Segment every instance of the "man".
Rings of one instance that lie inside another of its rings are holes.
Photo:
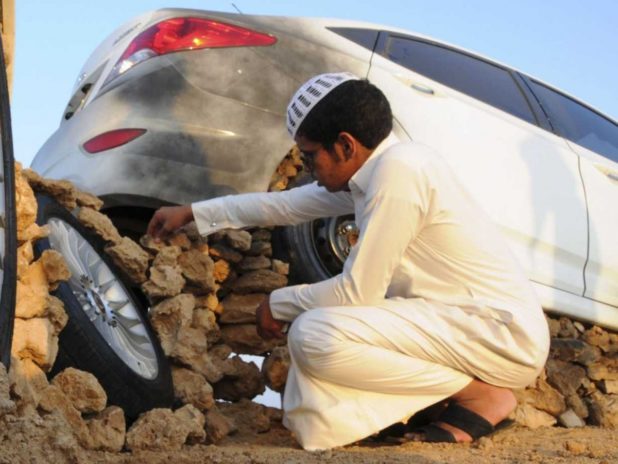
[[[202,235],[227,227],[294,224],[321,217],[354,213],[360,232],[340,275],[319,283],[292,286],[275,291],[257,310],[258,331],[264,338],[281,337],[285,322],[292,322],[288,336],[291,362],[284,398],[284,422],[305,449],[325,449],[350,443],[407,419],[417,411],[448,398],[451,402],[436,423],[411,432],[410,438],[428,441],[468,441],[490,433],[517,405],[511,388],[522,388],[533,381],[545,363],[550,341],[544,316],[528,282],[500,238],[498,232],[465,191],[443,159],[428,148],[416,143],[400,143],[392,133],[392,114],[386,97],[373,85],[346,72],[316,76],[300,87],[288,106],[287,128],[302,152],[315,183],[285,192],[246,194],[219,198],[176,208],[164,208],[156,213],[147,230],[154,236],[163,236],[194,218]]]

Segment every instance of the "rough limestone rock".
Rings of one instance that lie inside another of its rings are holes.
[[[21,170],[19,163],[15,163],[15,169],[16,173],[15,178],[15,202],[18,207],[16,213],[16,227],[18,234],[18,240],[23,240],[22,233],[35,223],[38,208],[34,193],[26,179],[19,174],[25,172]]]
[[[216,316],[214,312],[206,308],[196,307],[193,313],[192,327],[196,328],[204,334],[207,340],[208,347],[212,346],[220,340],[221,336],[220,328],[216,320]]]
[[[599,387],[603,393],[610,394],[618,394],[618,380],[604,380],[606,379],[599,381]]]
[[[243,398],[251,399],[265,391],[264,381],[258,367],[252,362],[248,363],[244,361],[239,357],[235,356],[226,362],[234,367],[234,373],[233,377],[226,373],[225,377],[214,385],[214,392],[216,398],[228,401],[238,401]]]
[[[98,211],[100,210],[104,203],[103,201],[94,195],[87,192],[77,190],[76,193],[76,202],[78,206],[83,207],[88,207]]]
[[[222,282],[229,278],[232,273],[229,263],[224,260],[220,259],[214,263],[214,267],[213,274],[215,282]]]
[[[231,347],[237,354],[249,354],[260,355],[271,351],[277,345],[284,343],[282,340],[264,340],[257,334],[256,326],[252,324],[239,324],[237,325],[229,325],[222,327],[221,332],[223,342]]]
[[[12,356],[11,361],[11,366],[9,374],[10,388],[12,395],[16,400],[18,411],[24,414],[26,410],[36,408],[39,402],[41,392],[47,388],[49,384],[46,376],[42,369],[38,366],[30,359],[20,359]]]
[[[573,362],[586,366],[598,360],[601,356],[600,349],[588,344],[581,340],[571,338],[569,339],[565,339],[553,338],[551,341],[551,347],[550,354],[551,358],[555,358],[562,361]]]
[[[587,367],[587,372],[590,379],[595,380],[618,380],[618,357],[614,358],[603,358]]]
[[[190,404],[188,404],[174,411],[174,415],[181,421],[183,427],[187,432],[187,441],[190,443],[196,443],[203,442],[206,437],[205,426],[205,416],[197,408]]]
[[[90,436],[88,428],[79,411],[73,406],[68,398],[58,386],[50,385],[40,393],[39,409],[47,413],[51,413],[57,410],[61,413],[70,428],[73,432],[79,443],[86,448],[90,448]]]
[[[588,407],[582,398],[577,394],[572,394],[566,397],[566,402],[567,406],[575,412],[581,419],[585,419],[589,416],[589,412]]]
[[[557,389],[562,395],[567,396],[576,393],[586,375],[586,370],[582,367],[571,363],[558,360],[550,359],[546,365],[547,377],[548,383]]]
[[[147,251],[152,254],[155,255],[161,250],[167,246],[163,241],[157,240],[149,235],[142,235],[139,240],[140,245]]]
[[[208,341],[204,333],[200,330],[193,327],[184,326],[179,330],[177,339],[170,355],[173,358],[199,372],[204,373],[209,370],[209,360],[207,355],[208,347]]]
[[[217,408],[213,408],[206,413],[205,422],[205,427],[208,441],[211,443],[216,444],[220,442],[224,437],[236,431],[237,429],[236,425],[233,420],[223,415]]]
[[[134,241],[127,237],[123,237],[120,242],[106,247],[105,250],[117,267],[123,270],[127,277],[135,284],[141,284],[147,280],[146,272],[149,266],[149,255]]]
[[[518,405],[514,413],[514,420],[519,424],[534,429],[541,427],[553,426],[557,421],[555,417],[543,411],[541,411],[527,404]]]
[[[238,270],[242,272],[246,272],[251,271],[262,269],[271,269],[272,263],[270,259],[264,256],[245,256],[242,260],[237,266]]]
[[[43,193],[52,197],[62,205],[71,210],[77,206],[77,190],[70,181],[64,180],[47,179],[42,177],[37,173],[30,169],[25,169],[21,172],[25,178],[33,189],[40,193]]]
[[[30,264],[34,260],[34,255],[32,243],[28,241],[18,247],[17,252],[17,278],[20,279],[24,274]]]
[[[175,415],[171,409],[156,408],[141,414],[126,434],[126,445],[129,450],[147,450],[154,451],[180,450],[187,438],[189,431],[183,424],[183,419]]]
[[[204,308],[216,313],[220,313],[219,309],[220,303],[218,297],[214,292],[209,294],[196,297],[196,307]]]
[[[256,403],[246,399],[242,399],[237,403],[237,407],[242,410],[242,414],[243,422],[248,423],[253,430],[258,433],[264,433],[269,431],[271,427],[271,421],[268,408],[261,404]]]
[[[564,412],[558,416],[558,422],[564,427],[570,428],[581,427],[585,426],[585,423],[582,418],[579,417],[572,409],[568,409],[568,410]]]
[[[176,246],[180,247],[184,251],[192,249],[192,244],[186,233],[180,232],[174,235],[170,238],[168,240],[169,245]]]
[[[192,371],[192,370],[175,366],[172,366],[172,373],[175,397],[184,404],[191,404],[200,410],[205,411],[211,409],[214,405],[214,401],[213,390],[211,386],[201,374]]]
[[[191,222],[187,224],[181,229],[189,239],[192,242],[196,242],[197,244],[201,244],[204,237],[202,237],[195,221],[191,221]]]
[[[590,412],[589,423],[595,425],[611,428],[618,428],[618,395],[604,395],[599,392],[595,392],[589,399],[589,408]]]
[[[163,298],[172,297],[180,294],[186,283],[182,275],[179,267],[165,266],[158,266],[156,267],[151,267],[149,280],[142,284],[142,289],[152,302]]]
[[[261,255],[269,257],[273,256],[272,255],[272,246],[270,241],[255,241],[251,243],[251,247],[246,253],[247,255],[252,256],[256,256]]]
[[[228,245],[233,248],[240,251],[247,251],[251,249],[252,237],[250,233],[246,231],[242,230],[235,230],[231,229],[226,231],[225,238]]]
[[[22,230],[18,230],[17,237],[18,242],[22,243],[26,241],[35,241],[49,236],[50,230],[48,225],[40,226],[34,223]]]
[[[48,290],[48,286],[40,284],[27,284],[18,280],[16,284],[16,294],[15,317],[25,319],[42,316],[45,312],[47,304]]]
[[[219,258],[231,263],[237,264],[243,259],[243,255],[237,251],[223,245],[219,243],[216,243],[210,246],[208,251],[210,256],[214,258]]]
[[[519,404],[529,404],[537,409],[544,411],[556,417],[566,410],[566,404],[563,395],[541,378],[539,378],[532,389],[518,390],[514,391]]]
[[[59,282],[69,280],[71,273],[63,256],[58,252],[54,250],[45,250],[42,254],[40,260],[47,279],[52,289],[56,287]]]
[[[285,276],[289,275],[290,266],[289,263],[286,263],[282,261],[273,258],[272,263],[272,271]]]
[[[109,217],[91,208],[83,207],[79,209],[77,217],[80,222],[87,228],[94,232],[104,240],[114,244],[118,244],[123,240],[116,228],[113,224]]]
[[[152,308],[149,314],[150,321],[159,338],[163,350],[168,357],[174,351],[181,329],[190,326],[192,320],[195,301],[194,295],[186,294],[181,294],[163,301]]]
[[[120,452],[124,445],[126,434],[126,423],[123,409],[116,406],[110,406],[95,416],[85,421],[87,426],[90,437],[90,449],[114,452]]]
[[[272,237],[272,234],[270,230],[266,229],[256,229],[256,230],[252,232],[252,240],[255,241],[270,241]]]
[[[11,384],[9,376],[4,365],[0,362],[0,416],[4,416],[5,414],[10,413],[14,411],[16,407],[15,402],[11,400],[10,395],[10,388]]]
[[[214,262],[210,257],[196,250],[190,250],[182,253],[179,257],[178,262],[183,275],[187,281],[201,289],[206,293],[211,292],[215,290],[215,279],[213,274],[214,268]]]
[[[223,311],[219,319],[220,323],[225,324],[231,324],[254,323],[256,318],[256,311],[258,306],[269,296],[263,293],[254,293],[242,295],[232,293],[230,294],[222,300]]]
[[[289,352],[287,346],[280,346],[274,348],[270,355],[267,357],[262,365],[262,374],[268,387],[277,392],[283,392],[286,382],[291,361]]]
[[[60,299],[52,295],[48,295],[47,298],[46,309],[44,315],[50,322],[54,328],[54,335],[58,335],[61,331],[66,325],[68,321],[68,316],[64,308],[64,304]]]
[[[42,318],[22,319],[16,318],[14,322],[14,328],[12,348],[12,355],[22,359],[27,358],[31,359],[44,370],[50,370],[56,358],[58,350],[58,338],[54,334],[56,329],[47,318]]]
[[[238,294],[259,293],[270,293],[274,290],[283,287],[287,285],[287,279],[285,276],[269,270],[257,270],[245,274],[239,277],[235,282],[233,288],[233,292]]]
[[[57,374],[52,381],[52,385],[58,386],[64,393],[75,408],[82,413],[95,413],[103,411],[107,403],[107,394],[93,374],[73,368],[69,367]]]
[[[176,246],[165,246],[159,250],[153,262],[153,266],[177,266],[178,262],[178,258],[182,251],[180,247]]]

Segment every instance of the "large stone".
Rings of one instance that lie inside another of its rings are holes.
[[[564,317],[560,317],[559,321],[560,325],[560,329],[557,335],[561,338],[579,338],[579,333],[577,329],[574,325],[572,320],[568,318]]]
[[[290,266],[289,263],[286,263],[277,259],[273,259],[272,262],[272,271],[282,275],[289,275]]]
[[[557,389],[565,397],[576,393],[586,375],[585,369],[580,366],[570,363],[553,359],[549,359],[546,365],[548,383]]]
[[[264,256],[259,256],[247,256],[243,258],[241,262],[237,265],[237,269],[242,272],[246,272],[251,271],[262,269],[271,269],[272,263],[270,259]]]
[[[222,282],[232,275],[231,269],[229,264],[227,261],[220,259],[214,263],[213,276],[216,282]]]
[[[39,284],[27,284],[17,281],[16,286],[15,318],[27,319],[44,315],[47,306],[48,290],[48,286]]]
[[[196,297],[196,307],[204,308],[216,313],[218,313],[219,308],[220,304],[218,297],[214,292],[209,294]]]
[[[258,229],[252,232],[252,240],[255,241],[271,241],[272,235],[271,231],[267,229]]]
[[[588,407],[586,404],[578,394],[572,394],[566,397],[566,403],[568,407],[572,410],[582,419],[586,419],[589,415]]]
[[[240,324],[236,325],[228,325],[221,328],[223,342],[232,348],[235,353],[242,354],[250,354],[259,355],[271,351],[275,346],[285,343],[281,340],[264,340],[258,335],[255,324]]]
[[[142,284],[142,289],[147,296],[153,301],[159,300],[163,298],[172,297],[178,295],[182,290],[186,282],[182,275],[179,267],[165,266],[159,266],[155,267],[151,267],[149,280]]]
[[[181,421],[181,425],[187,432],[187,440],[191,443],[196,443],[203,442],[206,437],[205,428],[205,415],[196,408],[192,404],[188,404],[174,411],[174,415]]]
[[[35,241],[49,236],[50,230],[48,225],[40,226],[34,223],[22,230],[18,230],[17,234],[17,238],[18,242],[22,243],[28,241]]]
[[[107,395],[95,376],[88,372],[69,367],[57,374],[52,381],[52,385],[58,386],[65,394],[73,406],[79,411],[83,413],[95,413],[103,411],[107,403]]]
[[[208,342],[204,333],[198,329],[191,327],[183,327],[179,330],[176,342],[170,356],[197,371],[202,373],[206,370],[204,365],[208,358],[207,354],[208,346]]]
[[[36,220],[38,206],[36,200],[34,193],[30,185],[22,175],[21,166],[16,163],[15,168],[15,194],[16,216],[16,227],[18,234],[18,239],[21,240],[20,234],[34,224]]]
[[[597,425],[603,427],[614,428],[618,428],[618,395],[604,395],[599,392],[592,394],[588,400],[590,413],[589,422],[592,425]]]
[[[111,406],[86,421],[90,437],[90,449],[114,452],[119,452],[123,448],[126,435],[126,424],[124,412],[119,406]]]
[[[587,367],[588,376],[593,380],[599,381],[600,380],[618,380],[618,357],[614,358],[605,357],[592,364]]]
[[[56,358],[58,350],[58,339],[55,335],[55,329],[51,322],[45,318],[22,319],[16,318],[14,322],[13,342],[11,351],[14,356],[23,359],[28,358],[33,360],[38,366],[47,371],[51,368]]]
[[[156,239],[149,235],[142,235],[139,240],[140,245],[150,253],[155,255],[161,250],[167,246],[163,241]]]
[[[167,240],[170,246],[176,246],[180,247],[180,248],[185,251],[192,249],[192,244],[186,233],[182,232],[177,232]]]
[[[227,244],[231,247],[240,251],[245,251],[250,250],[252,242],[252,237],[250,233],[243,230],[238,230],[230,229],[226,231],[226,235],[225,237]]]
[[[17,250],[17,278],[20,279],[27,270],[30,264],[34,260],[34,255],[32,243],[29,241],[21,245]]]
[[[218,243],[209,247],[208,251],[210,256],[214,258],[219,258],[232,263],[237,264],[243,259],[243,255],[237,251]]]
[[[149,266],[149,254],[141,248],[136,242],[127,237],[123,237],[120,242],[105,248],[106,253],[111,257],[115,265],[122,270],[131,281],[136,284],[141,284],[147,280],[146,272]]]
[[[551,345],[550,356],[562,361],[573,362],[584,365],[588,365],[599,359],[601,355],[599,348],[594,347],[581,340],[571,338],[569,339],[551,338]]]
[[[172,410],[168,409],[156,408],[141,414],[126,434],[126,445],[129,450],[175,451],[180,450],[187,438],[189,432],[183,424],[182,418],[176,416]]]
[[[32,188],[38,192],[43,193],[52,197],[59,203],[68,209],[71,210],[77,206],[77,200],[76,202],[77,192],[71,181],[63,180],[47,179],[42,177],[37,173],[30,169],[24,169],[22,172],[25,177]]]
[[[9,376],[4,365],[5,364],[0,363],[0,417],[15,410],[15,403],[11,400],[10,395],[10,386],[11,384]]]
[[[585,422],[571,409],[567,410],[558,416],[558,422],[563,426],[569,428],[581,427],[585,426]]]
[[[178,262],[183,275],[189,282],[207,293],[214,291],[216,287],[213,274],[214,270],[214,262],[210,257],[196,250],[190,250],[182,253],[179,257]]]
[[[192,326],[205,335],[209,347],[213,345],[219,341],[221,337],[220,329],[216,320],[216,316],[214,312],[205,308],[199,308],[195,307],[193,314]]]
[[[286,286],[288,281],[285,276],[269,270],[257,270],[245,274],[239,277],[235,282],[233,288],[233,292],[241,294],[256,293],[270,293],[274,290]]]
[[[180,247],[176,246],[165,246],[159,250],[153,262],[153,266],[176,266],[178,263],[178,258],[182,251]]]
[[[272,247],[271,242],[265,241],[254,241],[251,245],[250,249],[246,251],[246,255],[255,256],[261,255],[269,257],[273,256],[272,255]]]
[[[618,380],[604,380],[606,379],[599,381],[599,386],[601,390],[603,393],[610,394],[618,394]]]
[[[223,310],[219,320],[223,324],[232,324],[255,323],[256,317],[256,311],[258,307],[269,296],[262,293],[256,293],[241,295],[232,293],[222,300]]]
[[[41,392],[47,388],[49,384],[46,376],[42,369],[30,359],[20,359],[12,356],[11,361],[11,366],[9,374],[10,388],[12,397],[16,399],[18,410],[23,413],[27,410],[36,408],[39,402]]]
[[[84,207],[88,207],[98,211],[100,210],[104,203],[101,199],[90,193],[82,191],[76,190],[75,194],[77,206]]]
[[[557,421],[555,417],[543,411],[541,411],[528,404],[519,405],[514,412],[513,417],[516,422],[521,425],[534,429],[541,427],[546,427],[553,426]]]
[[[149,315],[151,323],[158,336],[165,354],[169,356],[174,351],[181,329],[190,326],[192,320],[195,301],[194,295],[186,294],[182,294],[163,301],[152,308]]]
[[[234,376],[227,375],[221,380],[214,385],[214,393],[216,398],[228,401],[238,401],[243,398],[251,399],[265,391],[264,381],[258,367],[252,362],[245,362],[238,355],[226,361],[234,366]]]
[[[52,295],[48,295],[47,300],[46,309],[44,315],[50,322],[54,328],[54,335],[58,335],[61,331],[66,325],[68,321],[68,316],[64,308],[63,302],[58,298]]]
[[[236,431],[237,429],[236,425],[233,420],[223,415],[217,408],[213,408],[206,413],[205,420],[205,427],[207,435],[207,438],[210,443],[217,444],[226,436]]]
[[[546,412],[556,417],[566,409],[565,401],[563,395],[556,390],[544,380],[539,377],[534,387],[523,390],[518,390],[514,391],[515,394],[519,403],[529,404],[538,409]]]
[[[88,428],[79,411],[72,405],[70,401],[61,389],[58,386],[50,385],[41,392],[41,396],[38,407],[43,411],[49,413],[56,411],[60,411],[65,420],[73,432],[79,443],[86,448],[90,448],[90,435]]]
[[[597,326],[594,326],[588,330],[584,333],[582,337],[585,342],[591,345],[599,347],[601,349],[605,352],[609,351],[610,344],[610,340],[609,333]]]
[[[48,282],[51,288],[55,288],[59,282],[69,280],[71,273],[63,256],[57,251],[49,249],[44,251],[41,256],[40,260]]]
[[[214,405],[214,401],[213,390],[211,386],[202,375],[191,370],[184,368],[173,366],[172,372],[175,397],[184,404],[191,404],[200,410],[205,411],[211,409]]]
[[[283,392],[284,390],[291,361],[289,351],[287,346],[281,346],[279,347],[275,347],[268,357],[265,360],[262,365],[262,374],[268,387],[277,392]]]
[[[109,217],[91,208],[85,207],[81,207],[79,211],[77,218],[84,226],[92,231],[106,241],[115,244],[119,244],[122,239],[118,231],[109,218]]]

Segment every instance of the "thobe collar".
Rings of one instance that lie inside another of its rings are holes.
[[[390,147],[400,142],[397,136],[392,131],[374,150],[366,161],[361,167],[350,179],[348,185],[352,191],[357,190],[364,194],[367,189],[376,163],[380,156]]]

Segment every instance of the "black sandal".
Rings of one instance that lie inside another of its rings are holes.
[[[443,422],[459,429],[471,436],[473,441],[484,436],[488,436],[513,424],[512,420],[506,419],[494,426],[483,417],[464,407],[452,402],[438,418],[438,422]],[[415,428],[406,433],[399,441],[401,443],[412,441],[431,442],[435,443],[439,442],[456,443],[457,441],[452,433],[442,428],[435,423],[432,423],[427,425]]]

